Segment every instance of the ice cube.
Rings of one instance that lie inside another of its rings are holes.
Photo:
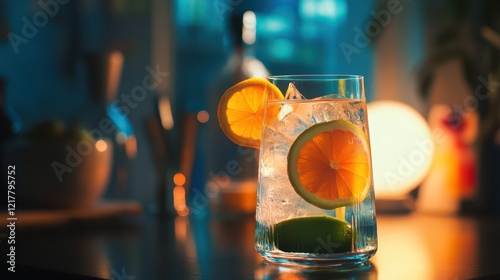
[[[299,113],[293,111],[286,115],[281,121],[276,123],[276,129],[287,138],[293,140],[313,123],[313,120],[309,112]]]
[[[359,127],[365,127],[364,122],[365,124],[365,113],[361,102],[352,102],[347,105],[345,109],[346,118]]]
[[[275,128],[287,138],[292,140],[296,138],[300,133],[312,124],[313,124],[313,120],[311,116],[311,112],[312,108],[310,104],[304,103],[295,103],[291,102],[282,105],[278,114],[278,119],[279,121],[275,123]],[[293,83],[289,83],[289,86],[284,99],[291,100],[307,100],[297,89]]]
[[[278,120],[282,121],[289,113],[293,112],[293,107],[291,105],[287,104],[283,104],[280,108],[280,111],[278,113]]]
[[[262,140],[262,146],[266,149],[270,147],[284,147],[284,149],[288,149],[293,142],[295,140],[284,134],[277,128],[281,126],[280,122],[276,121],[274,121],[272,126],[268,126],[264,128]]]
[[[318,123],[325,122],[333,120],[341,119],[343,115],[342,113],[342,109],[338,104],[330,102],[318,102],[313,105],[312,116],[314,123]]]
[[[329,94],[315,98],[316,99],[336,99],[347,98],[344,95],[340,94]]]
[[[281,174],[286,173],[287,155],[288,149],[281,147],[272,147],[262,152],[262,159],[260,165],[260,172],[262,176],[276,176]]]
[[[291,214],[297,213],[298,209],[299,209],[302,198],[298,196],[289,183],[287,176],[285,171],[285,174],[277,174],[274,176],[265,176],[261,177],[259,199],[257,203],[259,204],[257,215],[259,222],[269,225],[275,224],[290,217]]]
[[[323,209],[317,207],[303,200],[302,200],[299,205],[300,206],[297,210],[296,215],[296,217],[313,216],[318,216],[325,215],[327,212]]]
[[[304,100],[306,99],[298,90],[293,83],[289,83],[288,89],[287,90],[285,94],[285,99],[288,100]]]

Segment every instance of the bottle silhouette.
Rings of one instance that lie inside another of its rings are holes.
[[[257,150],[250,148],[239,146],[230,141],[223,133],[218,123],[217,114],[218,103],[225,90],[243,80],[254,77],[266,78],[269,74],[263,63],[251,55],[243,39],[243,14],[232,14],[229,19],[229,27],[232,37],[232,53],[215,80],[210,90],[209,105],[209,111],[210,119],[208,125],[209,131],[208,135],[207,168],[207,192],[214,194],[211,201],[212,211],[224,213],[253,213],[255,209],[258,171]],[[254,16],[252,12],[249,16]]]

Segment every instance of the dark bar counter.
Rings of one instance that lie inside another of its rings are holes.
[[[7,266],[3,265],[2,279],[189,279],[373,279],[500,279],[500,219],[494,218],[444,216],[414,213],[401,215],[378,215],[379,249],[374,258],[366,265],[353,269],[338,270],[332,269],[303,269],[284,267],[265,263],[255,251],[253,245],[255,218],[251,216],[242,216],[232,219],[212,217],[159,217],[131,212],[126,215],[99,218],[87,216],[56,223],[17,223],[15,249],[16,273],[7,271]],[[4,265],[7,251],[7,233],[4,228],[1,232],[1,255]],[[21,213],[18,217],[18,222],[23,218]]]

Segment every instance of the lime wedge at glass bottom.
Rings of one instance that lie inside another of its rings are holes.
[[[352,245],[352,231],[350,226],[347,222],[334,218],[326,216],[314,216],[312,217],[303,217],[286,220],[276,224],[274,227],[274,243],[276,247],[282,251],[287,252],[315,253],[319,254],[342,253],[351,251]]]

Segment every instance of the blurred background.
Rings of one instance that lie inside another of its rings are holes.
[[[204,215],[218,207],[243,212],[251,212],[255,205],[228,205],[222,189],[232,187],[244,202],[246,193],[254,197],[255,189],[256,163],[254,151],[232,145],[222,134],[217,124],[216,105],[224,90],[238,81],[248,77],[284,74],[315,74],[330,73],[364,75],[367,101],[393,100],[408,105],[426,120],[435,144],[433,165],[419,181],[408,189],[414,197],[427,183],[432,191],[448,184],[453,190],[420,192],[428,197],[447,197],[446,207],[435,210],[436,202],[421,206],[425,210],[457,213],[468,207],[465,202],[480,202],[481,211],[500,212],[499,148],[500,144],[498,87],[499,83],[500,8],[496,1],[331,0],[214,0],[206,1],[184,0],[45,0],[0,0],[0,87],[2,111],[2,140],[25,138],[47,141],[72,134],[80,137],[93,136],[97,150],[111,152],[109,176],[104,179],[103,197],[107,200],[132,200],[140,202],[146,211]],[[61,180],[75,173],[78,156],[68,158],[68,149],[60,160],[51,160],[49,172]],[[243,171],[232,174],[229,165],[234,160]],[[85,162],[84,146],[73,148]],[[35,161],[36,153],[25,155],[27,161]],[[397,139],[402,133],[382,136]],[[375,126],[371,128],[372,137],[378,133]],[[391,122],[378,125],[391,127]]]

